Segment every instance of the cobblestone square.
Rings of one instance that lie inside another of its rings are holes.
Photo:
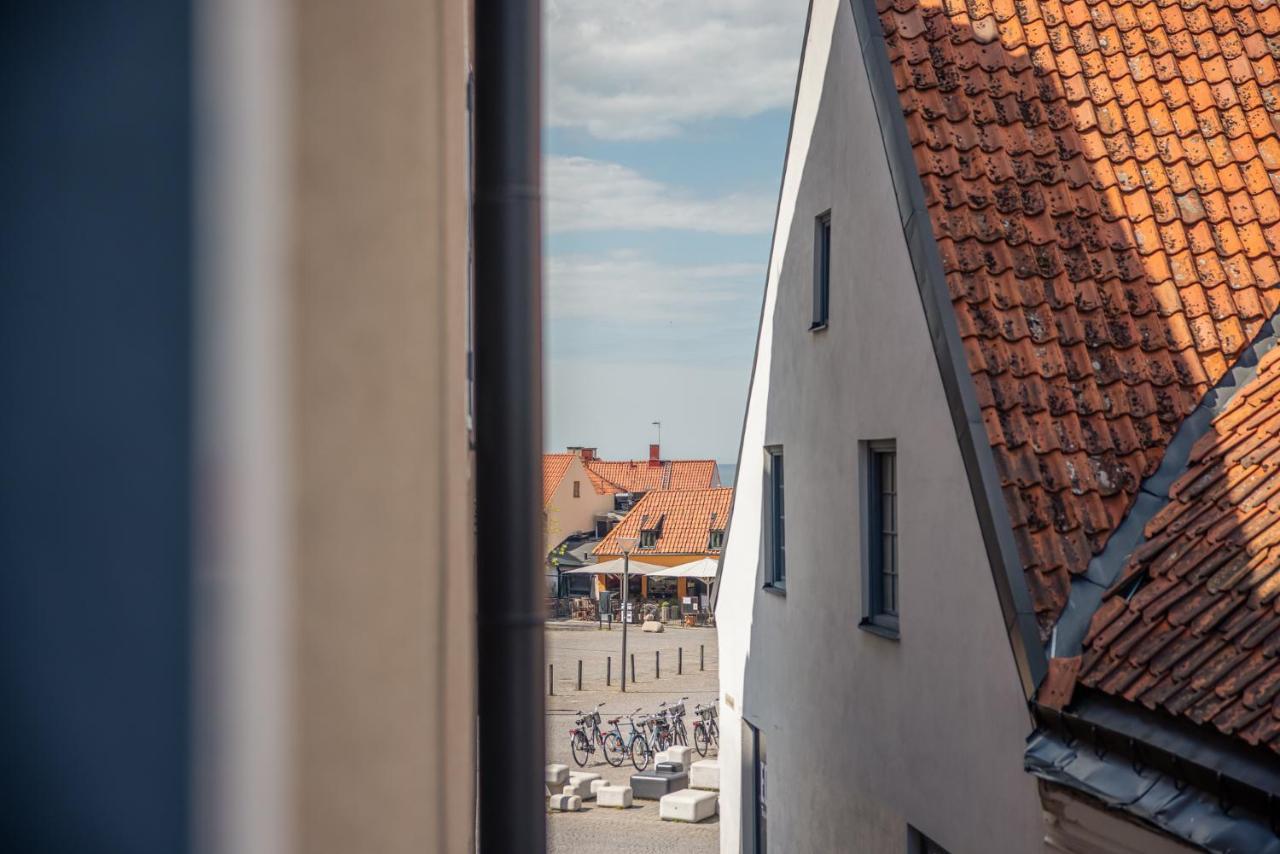
[[[597,773],[612,783],[626,784],[634,769],[629,761],[619,768],[611,767],[597,751],[580,770],[570,755],[568,732],[574,718],[600,704],[603,719],[629,713],[639,707],[645,712],[655,711],[659,703],[688,697],[686,724],[692,734],[692,710],[695,704],[715,702],[718,692],[718,654],[715,629],[668,626],[663,633],[645,634],[636,626],[628,628],[628,652],[635,655],[636,682],[629,681],[625,695],[620,690],[621,627],[615,624],[612,630],[598,630],[595,623],[565,621],[548,623],[546,631],[546,658],[554,673],[554,695],[547,696],[546,761],[566,764],[572,769]],[[559,854],[584,854],[594,852],[674,853],[706,854],[718,851],[718,817],[696,825],[660,821],[657,802],[638,800],[632,809],[622,810],[595,807],[595,801],[585,801],[581,813],[550,812],[548,816],[549,851]],[[583,691],[577,691],[577,661],[582,660]],[[606,686],[606,660],[612,658],[612,686]],[[683,674],[677,673],[679,650],[683,649]],[[705,669],[699,670],[700,648],[703,653]]]

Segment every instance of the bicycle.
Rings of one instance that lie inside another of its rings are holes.
[[[630,752],[628,739],[622,734],[619,724],[621,716],[607,719],[606,723],[614,728],[610,731],[606,731],[603,735],[602,743],[605,760],[613,767],[620,767]],[[632,723],[632,737],[635,737],[635,727]]]
[[[688,746],[688,733],[683,721],[685,713],[684,701],[689,698],[684,697],[679,701],[668,707],[666,702],[660,703],[660,714],[664,715],[670,728],[671,743]]]
[[[700,756],[706,756],[709,749],[714,746],[718,752],[718,726],[716,718],[716,708],[714,704],[706,705],[699,704],[693,709],[698,718],[694,723],[694,746]]]
[[[630,749],[632,762],[638,771],[645,771],[653,755],[667,748],[670,742],[670,736],[666,722],[655,715],[651,715],[640,719],[639,724],[633,724],[637,729],[638,738],[633,739]]]
[[[613,764],[610,754],[611,750],[621,750],[620,736],[613,733],[604,734],[600,729],[601,717],[599,711],[603,703],[596,706],[592,713],[583,715],[575,720],[575,726],[570,729],[570,744],[571,754],[578,767],[584,767],[589,756],[595,752],[595,745],[599,744],[609,764]],[[619,739],[616,744],[609,743],[615,737]]]

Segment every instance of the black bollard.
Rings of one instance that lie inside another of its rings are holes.
[[[577,665],[577,690],[582,692],[582,660],[578,660]]]
[[[548,665],[549,669],[548,691],[550,695],[554,695],[554,665]]]
[[[677,671],[678,675],[682,675],[682,668],[683,648],[679,646],[678,651],[678,667]]]
[[[606,685],[607,687],[611,686],[611,656],[607,657],[606,666]]]

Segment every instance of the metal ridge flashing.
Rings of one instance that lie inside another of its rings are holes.
[[[1261,757],[1225,735],[1087,689],[1082,692],[1070,711],[1057,711],[1037,704],[1033,706],[1039,727],[1029,738],[1023,762],[1027,771],[1042,779],[1083,793],[1168,834],[1215,851],[1280,852],[1280,769],[1266,757]]]
[[[1047,659],[1035,616],[985,425],[979,408],[926,205],[923,186],[914,159],[874,0],[849,0],[898,204],[898,211],[972,495],[1006,629],[1025,696],[1030,699],[1047,672]]]
[[[1185,418],[1166,450],[1157,471],[1142,482],[1134,502],[1122,522],[1113,532],[1102,551],[1093,557],[1083,574],[1072,577],[1068,601],[1054,628],[1046,650],[1049,657],[1067,657],[1079,655],[1089,625],[1107,590],[1119,576],[1133,551],[1146,540],[1144,530],[1149,520],[1168,503],[1170,486],[1187,468],[1188,457],[1194,444],[1211,429],[1212,421],[1256,375],[1258,363],[1280,341],[1280,316],[1273,316],[1265,322],[1230,370],[1208,391],[1192,413]]]

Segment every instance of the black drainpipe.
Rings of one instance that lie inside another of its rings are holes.
[[[544,763],[542,538],[541,523],[541,322],[540,117],[541,3],[537,0],[475,0],[475,186],[474,209],[477,573],[478,623],[479,850],[485,853],[545,851]]]

